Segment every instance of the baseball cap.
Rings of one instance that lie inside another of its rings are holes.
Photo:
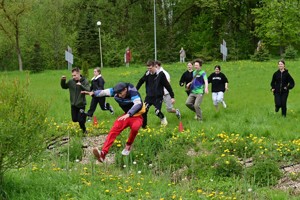
[[[119,83],[115,85],[114,90],[114,92],[118,94],[119,93],[124,90],[124,88],[128,87],[127,86],[126,83],[122,82],[119,82]]]

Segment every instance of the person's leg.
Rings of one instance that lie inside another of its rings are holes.
[[[129,126],[130,117],[125,120],[119,121],[118,119],[114,122],[113,126],[109,132],[104,143],[102,147],[102,151],[106,154],[108,153],[110,148],[113,144],[116,138],[123,130]]]
[[[217,112],[219,110],[218,107],[218,93],[216,92],[212,92],[212,98],[213,104],[215,107]]]
[[[191,93],[190,94],[187,99],[185,103],[186,106],[191,110],[195,112],[194,104],[196,97],[196,95]]]
[[[281,109],[282,112],[282,116],[286,117],[287,109],[287,105],[288,93],[285,93],[281,95],[281,107],[282,111]]]
[[[81,113],[80,110],[85,110],[85,107],[80,107],[82,108],[77,108],[78,110],[77,116],[79,125],[80,125],[81,130],[82,128],[83,133],[86,133],[86,128],[85,124],[86,120],[86,115],[85,113]]]
[[[154,104],[153,104],[155,108],[155,112],[156,116],[157,116],[161,119],[165,118],[164,117],[164,115],[161,111],[162,104],[163,98],[164,97],[156,97],[154,101]]]
[[[275,112],[278,112],[281,106],[281,95],[277,93],[274,93],[274,97],[275,107]]]
[[[152,104],[151,97],[150,99],[147,95],[144,102],[146,106],[146,112],[142,114],[143,119],[143,123],[142,128],[146,128],[147,124],[147,115],[150,108]]]
[[[165,103],[167,112],[171,113],[175,113],[176,111],[174,107],[173,109],[173,105],[171,101],[171,97],[170,94],[167,94],[163,96],[163,99]]]
[[[197,120],[203,121],[201,120],[203,120],[202,115],[202,111],[200,107],[201,104],[203,99],[203,94],[198,94],[195,101],[194,106],[195,111],[197,116]]]
[[[136,136],[138,133],[138,131],[142,125],[143,121],[143,120],[142,116],[138,116],[134,117],[131,117],[129,121],[129,125],[131,130],[130,131],[129,136],[127,140],[127,145],[132,145],[134,141]]]
[[[104,97],[98,97],[98,102],[101,109],[101,110],[106,111],[104,110],[109,110],[108,106],[107,108],[105,102],[106,98]]]
[[[89,110],[88,111],[86,114],[87,116],[92,117],[94,112],[95,112],[97,104],[97,98],[96,97],[92,97],[92,98]]]
[[[75,106],[71,106],[71,111],[72,121],[74,122],[78,122],[78,118],[79,108],[78,110]]]

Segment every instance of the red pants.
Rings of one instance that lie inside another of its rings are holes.
[[[143,121],[143,120],[142,116],[138,116],[134,117],[130,117],[125,120],[118,121],[118,118],[114,123],[114,124],[106,138],[106,139],[103,145],[102,150],[103,151],[107,154],[110,148],[113,144],[116,138],[125,128],[130,127],[130,133],[127,142],[128,145],[130,145],[134,142],[135,138],[138,133],[138,131],[142,125]]]

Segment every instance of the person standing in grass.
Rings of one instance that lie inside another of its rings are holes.
[[[111,114],[115,114],[114,113],[113,107],[110,104],[105,102],[106,98],[104,97],[100,97],[92,96],[92,101],[91,99],[90,107],[87,113],[85,114],[89,117],[92,117],[96,109],[98,103],[102,111],[110,111]],[[94,69],[94,76],[91,80],[91,86],[90,90],[93,91],[99,90],[103,90],[105,82],[101,74],[101,69],[98,67]]]
[[[275,108],[275,112],[278,112],[281,107],[282,116],[286,118],[287,108],[287,99],[289,94],[289,90],[291,90],[295,85],[295,84],[294,80],[285,67],[285,61],[281,59],[278,63],[278,70],[273,74],[271,84],[271,91],[273,92],[274,96]]]
[[[199,120],[197,121],[201,121],[203,120],[202,116],[202,112],[200,106],[202,102],[204,95],[204,93],[208,94],[208,79],[206,73],[202,68],[202,63],[204,62],[200,59],[196,59],[194,62],[194,67],[195,69],[193,73],[193,77],[192,81],[187,84],[187,87],[190,87],[191,92],[188,97],[185,104],[191,110],[196,113],[195,119]]]
[[[88,92],[89,91],[83,91],[82,93],[97,97],[102,97],[106,96],[109,97],[113,97],[122,109],[124,112],[124,114],[117,118],[109,132],[103,145],[101,151],[97,148],[93,148],[93,153],[99,162],[104,162],[105,158],[108,153],[110,148],[113,144],[116,138],[122,131],[128,127],[130,127],[130,131],[129,136],[127,140],[126,145],[121,154],[126,156],[130,153],[132,145],[139,130],[142,125],[143,121],[142,115],[146,109],[142,101],[142,98],[137,90],[132,84],[128,83],[120,82],[113,88]]]
[[[172,103],[170,94],[165,87],[164,90],[163,101],[164,101],[166,106],[167,112],[171,113],[175,113],[175,114],[179,120],[181,118],[181,114],[179,110],[180,109],[176,109],[173,107],[173,103]],[[160,61],[155,61],[156,68],[158,69],[158,73],[164,73],[169,83],[170,83],[170,77],[169,73],[165,70],[163,68]]]
[[[190,89],[188,88],[186,88],[186,85],[190,82],[192,81],[193,77],[193,66],[192,62],[188,62],[187,65],[187,69],[182,75],[180,79],[179,84],[181,87],[185,86],[186,90],[187,95],[189,96],[190,92]]]
[[[80,72],[80,69],[76,67],[72,69],[72,77],[73,78],[68,81],[66,81],[66,76],[63,75],[61,78],[61,87],[64,89],[69,89],[70,96],[71,110],[72,121],[74,122],[78,122],[80,126],[80,127],[85,134],[87,133],[85,124],[86,120],[86,117],[84,113],[85,108],[86,104],[86,100],[85,95],[80,92],[83,91],[89,91],[90,87],[87,79],[82,76]]]
[[[147,114],[149,109],[152,104],[155,108],[155,114],[160,118],[162,126],[166,126],[168,123],[166,118],[162,112],[161,111],[162,104],[164,92],[164,88],[166,88],[170,95],[171,99],[171,104],[175,104],[174,93],[171,86],[168,81],[164,73],[159,73],[157,69],[154,61],[150,60],[147,63],[147,67],[148,71],[144,74],[138,82],[136,88],[139,90],[141,86],[145,83],[146,91],[145,103],[146,105],[146,111],[143,115],[143,128],[146,128],[147,124]]]
[[[212,85],[212,97],[213,103],[217,112],[219,109],[218,104],[221,103],[225,109],[227,106],[224,100],[224,92],[228,90],[228,80],[226,76],[226,75],[221,72],[221,67],[218,65],[217,64],[214,68],[215,72],[212,73],[208,78],[208,83],[211,83]]]

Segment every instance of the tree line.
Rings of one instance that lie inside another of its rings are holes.
[[[68,67],[63,54],[69,45],[73,49],[74,64],[79,66],[86,62],[91,67],[100,66],[99,43],[99,28],[96,23],[101,20],[100,32],[104,67],[118,67],[123,65],[126,46],[131,48],[134,63],[144,63],[149,59],[154,59],[154,5],[156,13],[156,46],[158,59],[164,62],[179,62],[179,51],[182,46],[186,51],[188,61],[189,60],[199,57],[205,60],[221,59],[220,48],[223,39],[227,42],[228,54],[227,59],[232,60],[249,59],[255,52],[259,40],[272,56],[280,56],[284,55],[286,47],[300,48],[300,0],[183,0],[71,0],[67,1],[47,0],[0,0],[0,70],[26,70],[41,71],[47,69],[64,69]]]

